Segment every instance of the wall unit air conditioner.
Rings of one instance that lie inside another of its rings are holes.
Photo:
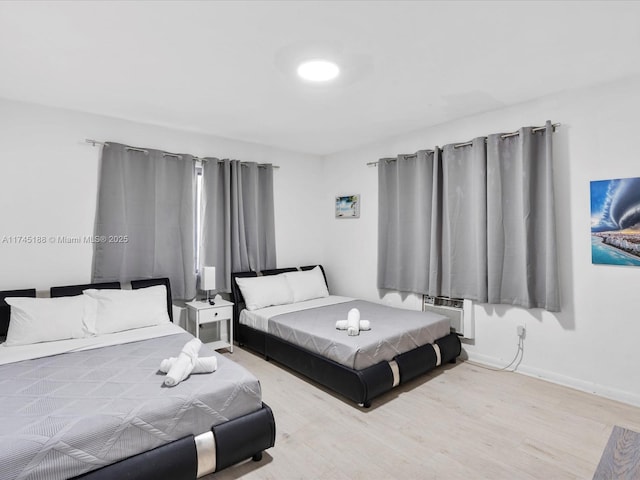
[[[470,339],[474,339],[474,330],[472,314],[472,300],[424,295],[423,298],[423,311],[431,311],[448,317],[450,320],[451,331],[464,338]]]

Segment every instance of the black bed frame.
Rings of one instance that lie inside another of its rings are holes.
[[[184,480],[195,480],[198,475],[198,453],[196,437],[190,435],[148,451],[141,453],[107,466],[88,472],[73,479],[96,480],[124,479],[129,480],[155,480],[159,479]],[[273,446],[275,442],[275,420],[271,409],[264,402],[259,410],[211,427],[215,443],[215,472],[251,457],[254,461],[261,461],[263,451]],[[0,336],[6,336],[10,318],[10,307],[5,301],[5,297],[36,297],[36,289],[24,289],[22,290],[0,291]],[[101,283],[55,287],[50,288],[50,297],[72,296],[82,294],[83,290],[91,288],[102,289],[121,289],[120,282]],[[167,306],[170,319],[173,321],[170,283],[168,277],[151,279],[135,280],[131,282],[132,290],[157,285],[165,285],[167,289]]]
[[[399,378],[395,375],[390,362],[384,361],[361,370],[355,370],[267,333],[239,323],[240,312],[245,308],[245,301],[235,279],[239,277],[258,277],[257,271],[232,273],[232,292],[234,304],[234,332],[239,345],[248,347],[264,356],[267,360],[272,359],[365,407],[369,407],[372,400],[395,387],[433,369],[440,364],[454,363],[461,352],[461,343],[457,335],[452,333],[434,341],[440,353],[440,363],[434,345],[428,344],[399,355],[393,359],[398,368]],[[299,270],[293,267],[261,271],[261,275],[272,275]],[[300,270],[310,270],[316,266],[315,265],[300,267]],[[326,282],[324,267],[320,267]]]

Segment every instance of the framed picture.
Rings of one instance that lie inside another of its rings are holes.
[[[339,196],[336,197],[335,206],[335,218],[359,218],[360,214],[360,194],[355,195]]]
[[[640,266],[640,208],[640,177],[630,178],[592,181],[590,186],[591,200],[591,238],[592,264],[598,264]]]

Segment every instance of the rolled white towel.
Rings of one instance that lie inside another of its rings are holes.
[[[348,328],[348,320],[337,320],[336,323],[336,329],[341,330],[347,330]],[[359,330],[363,331],[364,330],[369,330],[371,329],[370,325],[370,321],[366,320],[360,320],[359,323]]]
[[[192,373],[196,374],[203,373],[211,373],[217,370],[217,359],[214,355],[210,357],[198,357],[194,366]],[[167,373],[173,365],[177,360],[177,357],[170,357],[169,359],[165,359],[161,362],[160,369],[163,373]]]
[[[360,313],[357,308],[353,308],[348,312],[347,319],[347,329],[348,335],[359,335],[359,329]]]
[[[171,387],[176,385],[187,378],[192,372],[195,365],[202,342],[198,339],[193,339],[186,343],[176,360],[170,368],[164,381],[164,385]]]

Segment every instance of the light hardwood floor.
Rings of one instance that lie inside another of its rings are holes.
[[[284,368],[238,347],[230,357],[260,378],[265,402],[273,409],[277,430],[275,447],[266,451],[261,462],[248,461],[204,478],[208,480],[237,479],[466,479],[591,479],[614,425],[640,432],[640,409],[515,373],[491,371],[466,362],[449,365],[400,387],[375,400],[370,409],[362,409]]]

